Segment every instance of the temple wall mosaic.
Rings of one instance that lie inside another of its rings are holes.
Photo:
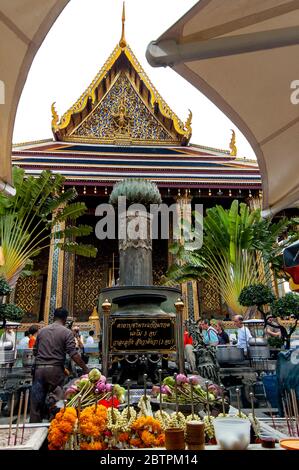
[[[154,116],[147,108],[135,90],[128,78],[122,73],[106,96],[99,105],[72,134],[77,137],[88,137],[100,139],[104,139],[121,138],[160,141],[168,141],[172,137],[168,133]]]

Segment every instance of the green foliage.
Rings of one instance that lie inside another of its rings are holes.
[[[13,321],[17,322],[21,321],[22,318],[24,314],[23,310],[17,306],[13,304],[0,304],[0,321],[2,322],[9,321]]]
[[[271,312],[274,316],[282,318],[287,317],[291,315],[295,315],[295,318],[299,320],[299,295],[296,293],[288,293],[283,297],[278,299],[272,304],[271,308]]]
[[[203,225],[203,243],[201,249],[195,249],[189,244],[176,243],[170,250],[176,257],[176,262],[169,270],[167,274],[167,283],[172,285],[178,282],[195,279],[205,279],[215,290],[215,285],[231,312],[240,313],[245,312],[245,307],[239,303],[239,297],[243,288],[261,283],[265,283],[269,280],[272,273],[270,267],[276,272],[280,271],[282,267],[281,260],[278,256],[284,248],[298,238],[298,233],[292,231],[293,221],[285,218],[274,224],[270,219],[262,219],[260,209],[250,211],[247,205],[234,200],[231,205],[230,209],[226,210],[221,206],[216,206],[207,210]],[[264,266],[264,274],[259,268],[262,262]],[[200,239],[200,235],[196,233],[197,239]],[[289,236],[284,239],[286,232]]]
[[[118,197],[125,196],[127,201],[127,205],[136,204],[142,204],[148,209],[151,204],[161,204],[162,201],[160,193],[156,184],[151,182],[147,180],[139,179],[130,179],[125,179],[121,181],[115,185],[112,192],[110,196],[109,202],[117,208],[118,202]]]
[[[268,343],[271,348],[275,348],[279,349],[283,346],[284,342],[285,341],[281,338],[277,337],[269,337],[267,341],[268,341]]]
[[[90,256],[95,257],[97,251],[94,247],[80,243],[77,239],[92,233],[92,228],[87,226],[76,226],[75,221],[86,212],[86,207],[84,203],[72,201],[78,196],[74,189],[62,190],[65,178],[58,174],[53,174],[49,171],[44,171],[37,177],[25,177],[24,171],[14,167],[13,172],[13,182],[16,189],[16,196],[9,198],[0,194],[0,246],[2,246],[5,263],[0,268],[0,274],[4,275],[10,285],[14,285],[23,270],[28,271],[29,262],[43,250],[53,244],[58,244],[59,239],[61,248],[83,256]]]
[[[0,297],[3,296],[5,296],[11,292],[11,289],[9,285],[5,279],[4,277],[0,277]]]
[[[256,284],[243,288],[239,297],[239,302],[242,306],[246,306],[248,307],[257,305],[256,306],[260,307],[264,305],[271,304],[275,299],[274,295],[269,287],[263,284]]]

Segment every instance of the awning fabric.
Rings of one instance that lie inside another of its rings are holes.
[[[6,190],[11,180],[11,146],[13,129],[17,105],[31,65],[35,55],[49,30],[69,0],[1,0],[0,5],[0,190]]]
[[[256,153],[263,180],[264,208],[266,213],[276,213],[285,208],[297,205],[299,200],[299,0],[201,0],[183,17],[159,38],[148,46],[147,57],[150,64],[156,66],[172,65],[173,69],[185,78],[203,93],[223,111],[238,127],[248,140]]]

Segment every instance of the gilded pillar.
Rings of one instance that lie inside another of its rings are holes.
[[[182,295],[184,302],[184,313],[183,317],[184,321],[189,320],[197,320],[199,317],[199,303],[197,287],[197,281],[189,281],[181,284]],[[185,190],[185,192],[182,196],[180,193],[176,199],[177,207],[178,214],[177,214],[179,223],[182,219],[187,224],[187,229],[191,230],[192,220],[192,204],[191,206],[192,198],[190,195],[189,190]],[[184,234],[181,229],[179,236],[181,243],[184,243]],[[188,227],[189,223],[190,227]]]
[[[63,283],[62,302],[62,306],[68,310],[71,317],[73,317],[74,307],[74,294],[75,272],[75,254],[67,252],[64,252],[64,264]]]
[[[48,274],[47,279],[46,298],[44,312],[44,321],[50,324],[53,320],[54,309],[62,306],[62,302],[64,265],[64,253],[57,245],[57,243],[62,241],[54,235],[65,228],[65,222],[61,223],[57,223],[52,229],[52,238],[49,253]]]

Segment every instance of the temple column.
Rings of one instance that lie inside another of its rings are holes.
[[[197,281],[188,281],[181,284],[182,291],[182,295],[184,300],[184,306],[183,317],[184,321],[189,320],[197,320],[199,317],[199,304],[197,288]],[[190,192],[186,189],[184,194],[181,196],[180,191],[176,199],[177,207],[177,213],[178,221],[180,225],[181,229],[179,236],[179,241],[184,244],[184,234],[180,223],[182,219],[183,220],[190,224],[190,229],[192,224],[192,196],[190,196]]]
[[[76,255],[68,252],[64,252],[64,264],[63,283],[62,302],[62,306],[68,310],[71,317],[73,317],[74,307],[74,293],[75,271],[75,261]]]
[[[56,244],[62,240],[55,237],[55,233],[65,229],[65,222],[61,223],[57,223],[52,229],[52,238],[49,253],[49,258],[47,282],[45,307],[44,310],[44,321],[47,323],[52,323],[54,311],[57,308],[62,306],[63,296],[64,263],[65,261],[64,252]]]

